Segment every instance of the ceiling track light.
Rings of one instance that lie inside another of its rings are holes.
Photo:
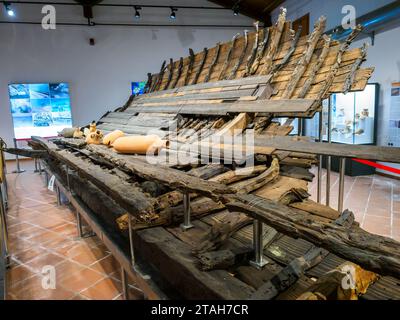
[[[172,19],[176,19],[176,11],[178,11],[178,9],[173,7],[169,8],[171,9],[170,18]]]
[[[12,17],[15,16],[15,13],[13,9],[11,8],[11,4],[8,2],[3,2],[5,10],[6,10],[8,16]]]
[[[135,12],[135,17],[136,19],[140,19],[141,16],[139,10],[140,10],[143,8],[139,6],[134,6]]]

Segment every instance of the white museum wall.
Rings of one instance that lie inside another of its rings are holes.
[[[130,96],[130,82],[146,80],[148,72],[158,72],[163,60],[188,55],[188,47],[193,48],[196,53],[206,47],[212,47],[219,41],[229,41],[236,32],[243,32],[244,27],[237,28],[149,27],[132,27],[98,26],[94,27],[78,26],[58,26],[56,30],[45,31],[38,25],[0,24],[0,134],[10,146],[13,138],[13,130],[8,93],[8,83],[53,82],[68,82],[70,86],[73,121],[75,125],[84,125],[93,120],[98,118],[107,111],[123,105]],[[141,23],[219,24],[252,26],[252,19],[241,16],[235,17],[231,11],[212,11],[212,17],[208,11],[178,10],[176,22],[170,22],[168,9],[143,9]],[[134,23],[133,11],[117,8],[115,13],[102,9],[95,12],[95,20],[125,22]],[[57,8],[58,21],[71,21],[84,22],[80,7],[62,8],[59,12]],[[28,13],[25,8],[15,6],[20,20],[41,21],[40,7],[32,7]],[[185,5],[211,5],[206,1],[179,1]],[[0,20],[10,20],[0,7]],[[89,46],[89,38],[94,38],[96,42],[95,46]]]

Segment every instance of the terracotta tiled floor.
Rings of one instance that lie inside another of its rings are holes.
[[[7,299],[122,299],[119,264],[96,236],[77,240],[75,217],[67,206],[57,207],[55,193],[48,191],[40,175],[33,173],[33,166],[31,162],[23,161],[21,166],[28,171],[19,175],[10,173],[7,177],[9,186],[9,209],[8,214],[11,261],[11,267],[7,272]],[[55,271],[56,289],[44,289],[42,285],[43,275],[48,273],[42,273],[45,266],[53,266]],[[130,294],[130,298],[139,297],[133,288]],[[8,173],[13,170],[13,162],[7,164]]]
[[[390,237],[400,241],[400,180],[393,179],[378,175],[370,175],[372,176],[346,177],[345,178],[344,208],[353,211],[356,219],[364,229],[372,233]],[[331,172],[331,183],[330,206],[336,209],[337,207],[339,177],[337,172]],[[317,179],[315,177],[312,183],[309,184],[309,191],[312,195],[312,199],[316,201],[317,197]],[[326,177],[326,172],[324,169],[322,183],[322,203],[325,203]],[[317,176],[317,170],[313,167],[312,172]]]

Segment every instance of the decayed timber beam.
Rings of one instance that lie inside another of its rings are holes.
[[[192,85],[196,84],[202,71],[206,60],[208,55],[208,49],[206,48],[203,49],[203,54],[201,62],[193,80]]]
[[[194,58],[195,56],[193,51],[190,47],[189,49],[189,60],[188,65],[185,76],[184,81],[184,85],[186,86],[188,84],[189,78],[191,74],[193,68],[194,60]]]
[[[270,30],[270,28],[264,28],[263,33],[263,41],[262,41],[257,49],[257,53],[253,63],[250,70],[250,74],[252,75],[256,73],[259,66],[262,60],[266,46],[268,42]]]
[[[94,145],[90,145],[86,148],[94,153],[114,163],[120,167],[133,173],[147,180],[156,181],[160,183],[183,192],[195,192],[212,199],[218,201],[223,194],[234,193],[232,189],[221,184],[204,180],[187,174],[178,170],[162,166],[157,166],[136,158],[131,157],[118,154],[104,146]]]
[[[140,188],[113,174],[97,165],[91,163],[74,155],[66,150],[61,150],[53,143],[45,140],[39,137],[32,137],[32,140],[37,143],[47,151],[49,155],[62,163],[66,164],[72,169],[76,171],[82,176],[91,181],[98,188],[110,196],[123,208],[132,214],[136,214],[143,213],[147,211],[151,211],[155,204],[155,199],[153,201],[142,192]]]
[[[133,102],[144,100],[150,97],[163,96],[167,94],[174,93],[179,93],[184,92],[190,93],[190,91],[199,90],[210,89],[215,90],[215,88],[222,88],[238,86],[256,85],[261,84],[266,84],[270,79],[271,75],[266,75],[262,76],[255,76],[244,78],[228,80],[223,80],[212,82],[195,84],[193,85],[187,85],[182,87],[160,91],[158,92],[153,92],[141,95],[135,98]]]
[[[218,80],[220,80],[224,79],[225,74],[231,60],[231,56],[234,49],[237,38],[241,35],[238,32],[232,39],[231,43],[230,44],[228,52],[225,58],[225,60],[220,72],[219,77],[218,75]]]
[[[400,279],[400,243],[387,237],[370,234],[354,224],[348,228],[342,226],[331,224],[327,224],[311,218],[309,214],[305,214],[300,211],[289,208],[276,202],[252,195],[234,195],[225,197],[225,206],[232,211],[245,213],[254,218],[259,220],[280,232],[295,238],[302,238],[339,256],[358,264],[368,270],[376,272],[382,275],[389,275]]]
[[[318,42],[325,28],[326,24],[326,17],[322,16],[316,24],[315,28],[313,32],[308,39],[308,45],[303,55],[297,63],[296,67],[289,82],[286,87],[286,89],[283,94],[282,97],[287,99],[291,98],[296,87],[307,68],[310,62],[315,49]]]
[[[209,69],[207,74],[204,80],[204,82],[208,82],[210,78],[214,68],[217,64],[219,56],[221,45],[222,44],[218,43],[217,44],[214,55],[213,59],[209,67]]]
[[[288,112],[305,113],[312,107],[315,102],[313,99],[282,99],[280,100],[267,100],[245,101],[238,101],[231,103],[215,103],[211,100],[196,101],[198,104],[192,101],[181,101],[179,105],[162,105],[162,103],[149,103],[143,106],[134,107],[135,111],[141,113],[149,113],[160,112],[164,113],[195,114],[218,115],[225,115],[229,113],[242,113],[246,112],[253,113],[271,113],[278,114],[282,112]]]
[[[314,154],[327,155],[350,158],[357,158],[369,160],[382,161],[400,163],[400,148],[376,146],[352,145],[338,144],[329,144],[321,142],[314,142],[306,141],[297,137],[292,137],[276,136],[267,138],[260,135],[256,135],[254,141],[255,147],[272,147],[281,150]]]
[[[271,71],[273,63],[273,59],[278,49],[280,40],[281,38],[285,23],[286,19],[286,10],[285,8],[281,8],[280,14],[275,28],[274,29],[273,34],[271,38],[271,42],[269,46],[268,50],[265,56],[262,61],[263,62],[263,66],[261,72],[261,74],[269,74]]]
[[[46,151],[38,150],[23,149],[15,148],[5,148],[4,151],[10,154],[27,157],[34,158],[46,158],[48,154],[47,153]]]
[[[331,39],[332,38],[324,34],[323,38],[324,42],[323,47],[319,56],[317,62],[312,68],[311,72],[302,88],[301,92],[299,94],[299,98],[304,98],[309,90],[314,81],[316,76],[325,60],[328,54],[330,47]]]
[[[241,55],[239,57],[235,65],[234,65],[227,78],[229,80],[234,79],[236,75],[236,73],[244,59],[247,50],[248,42],[248,32],[246,29],[244,32],[245,43],[242,49]]]

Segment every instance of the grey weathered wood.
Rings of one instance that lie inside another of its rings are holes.
[[[177,76],[176,77],[174,81],[171,86],[171,88],[175,88],[182,74],[183,68],[183,59],[184,58],[180,57],[178,68]]]
[[[254,61],[251,67],[250,71],[250,75],[252,75],[256,73],[264,55],[264,52],[269,39],[270,29],[271,28],[264,28],[263,33],[263,40],[260,44],[257,49],[257,53]]]
[[[238,32],[232,39],[231,43],[230,44],[228,52],[225,58],[224,63],[220,71],[220,73],[218,77],[218,80],[220,80],[224,79],[225,73],[231,61],[231,56],[235,46],[237,39],[240,35]]]
[[[183,95],[174,96],[168,97],[151,97],[138,100],[132,103],[131,106],[140,106],[141,104],[162,103],[168,102],[171,103],[176,102],[177,104],[181,101],[192,100],[212,100],[217,99],[230,100],[234,100],[241,97],[250,96],[254,93],[254,88],[251,89],[247,89],[227,91],[216,92],[204,93],[193,93],[188,92],[187,94]]]
[[[170,63],[168,67],[168,71],[169,71],[167,80],[165,84],[163,89],[165,90],[168,89],[170,83],[172,79],[174,68],[174,62],[172,58],[170,58]]]
[[[266,84],[269,82],[271,75],[266,75],[260,76],[256,75],[258,76],[253,76],[245,78],[236,79],[230,80],[222,80],[213,82],[194,84],[196,85],[188,85],[177,88],[144,94],[135,98],[132,103],[152,97],[173,93],[184,92],[188,92],[194,90],[202,90],[207,89],[222,88],[240,86],[257,85],[262,84]],[[232,88],[227,88],[230,90]]]
[[[119,177],[119,176],[101,168],[100,166],[94,164],[87,160],[77,157],[67,150],[61,150],[53,143],[38,137],[32,137],[32,140],[36,142],[49,153],[50,156],[66,164],[72,169],[76,171],[82,176],[89,180],[97,187],[110,196],[122,207],[132,214],[139,214],[151,210],[155,204],[155,200],[148,197],[136,186]]]
[[[234,191],[230,188],[218,183],[203,180],[187,174],[178,170],[162,166],[155,166],[155,165],[133,157],[118,154],[104,146],[96,145],[89,145],[87,148],[98,155],[116,164],[125,170],[151,181],[157,181],[174,189],[177,189],[184,192],[196,192],[202,195],[217,201],[220,199],[221,195],[228,193],[233,193]]]
[[[239,57],[237,61],[231,70],[229,74],[226,79],[230,80],[235,78],[237,70],[238,70],[241,64],[242,63],[246,53],[248,44],[248,39],[247,30],[245,30],[244,33],[245,41],[244,45],[242,49],[241,55]]]
[[[365,269],[376,272],[382,275],[389,275],[400,278],[400,243],[389,238],[371,234],[365,231],[355,224],[348,228],[348,227],[324,223],[314,219],[310,215],[300,211],[291,209],[284,205],[253,195],[235,195],[225,197],[225,205],[229,210],[243,212],[254,218],[258,219],[280,232],[295,238],[302,238],[343,258],[358,264]]]
[[[156,266],[158,271],[173,287],[178,288],[181,294],[188,299],[245,299],[253,293],[254,289],[232,276],[226,270],[216,270],[207,272],[199,270],[197,266],[199,260],[194,257],[190,246],[179,240],[173,235],[162,228],[158,227],[144,230],[138,231],[135,240],[135,249],[142,257]]]
[[[329,144],[321,142],[315,142],[300,140],[296,137],[273,136],[267,138],[257,135],[256,134],[254,142],[256,146],[272,147],[281,150],[314,154],[329,155],[350,158],[358,158],[362,159],[400,163],[400,149],[398,148],[377,146],[336,144]]]
[[[184,80],[184,84],[185,86],[188,85],[188,81],[192,71],[194,62],[194,58],[195,56],[193,51],[190,47],[189,49],[189,61],[185,76]]]
[[[221,45],[219,42],[216,47],[214,56],[212,61],[209,67],[209,69],[206,76],[204,80],[204,82],[208,82],[215,66],[217,64],[219,56]]]
[[[308,111],[315,101],[311,99],[282,99],[280,100],[267,100],[245,101],[239,101],[232,103],[218,103],[212,104],[208,103],[202,104],[188,104],[176,106],[163,106],[153,105],[155,106],[148,105],[140,107],[140,106],[133,108],[138,112],[142,113],[165,112],[165,113],[194,114],[225,115],[229,113],[242,113],[246,112],[255,113],[262,112],[278,114],[281,112],[296,112],[300,113]]]
[[[198,69],[192,82],[193,85],[196,84],[203,69],[205,62],[207,58],[208,53],[208,49],[206,48],[203,49],[203,54],[201,62]]]
[[[137,135],[141,135],[152,134],[162,137],[166,136],[168,133],[168,131],[159,130],[158,128],[150,127],[135,126],[129,125],[125,125],[108,123],[104,123],[99,125],[96,127],[102,131],[106,131],[108,132],[116,130],[120,130],[127,134]]]

